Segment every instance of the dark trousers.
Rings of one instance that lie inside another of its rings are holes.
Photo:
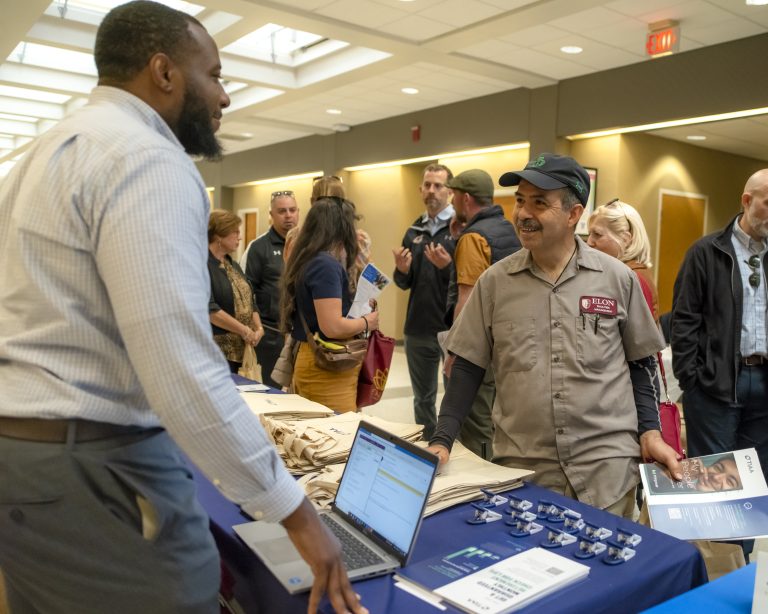
[[[768,365],[747,367],[743,366],[738,374],[736,387],[737,403],[718,401],[696,387],[683,393],[683,407],[686,425],[688,455],[693,457],[747,448],[755,448],[764,474],[768,480]],[[752,550],[753,540],[748,540],[742,543],[747,561]]]
[[[429,440],[434,432],[436,424],[436,399],[438,388],[438,375],[443,354],[435,335],[427,336],[405,335],[404,340],[404,346],[410,378],[414,396],[414,414],[415,422],[424,426],[423,438]]]
[[[209,529],[208,518],[196,499],[194,482],[177,447],[164,431],[87,442],[43,443],[0,437],[0,568],[4,574],[11,614],[101,614],[171,613],[210,614],[218,611],[217,600],[220,572],[219,557]]]
[[[265,335],[255,348],[257,360],[261,368],[261,373],[262,383],[280,390],[281,386],[271,378],[271,374],[277,360],[284,346],[285,337],[280,333],[269,328],[265,327]]]
[[[683,403],[686,425],[688,449],[689,456],[698,456],[754,447],[758,454],[764,475],[768,476],[768,365],[742,367],[738,375],[736,391],[738,403],[726,403],[713,398],[697,388],[683,392]]]

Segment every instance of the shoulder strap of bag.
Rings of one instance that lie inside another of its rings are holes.
[[[668,394],[668,387],[667,382],[664,365],[661,352],[658,352],[657,354],[662,381],[664,389],[665,396],[667,402],[671,402]]]
[[[297,309],[299,313],[300,320],[304,329],[308,343],[312,348],[316,347],[315,339],[309,328],[305,318],[297,302]]]

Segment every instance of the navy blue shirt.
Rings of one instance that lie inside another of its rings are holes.
[[[347,315],[353,301],[349,291],[348,277],[343,265],[328,252],[322,252],[317,255],[307,264],[300,282],[297,286],[296,297],[297,308],[293,316],[293,327],[292,336],[299,341],[306,341],[306,335],[299,316],[299,309],[303,315],[309,328],[312,333],[320,331],[313,301],[319,299],[337,298],[342,300],[342,314]]]

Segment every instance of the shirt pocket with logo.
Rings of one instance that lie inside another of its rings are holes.
[[[578,364],[590,371],[604,371],[614,358],[616,343],[621,344],[617,318],[611,316],[590,314],[583,314],[575,317],[576,339],[576,352]]]
[[[536,319],[532,317],[524,317],[511,320],[500,321],[493,324],[494,348],[495,360],[501,370],[505,371],[518,372],[530,371],[537,363],[537,355],[538,347],[536,331]]]

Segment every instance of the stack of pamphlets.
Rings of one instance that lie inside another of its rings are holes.
[[[488,462],[471,452],[458,442],[454,442],[449,462],[439,470],[432,487],[424,515],[428,516],[453,505],[482,498],[481,488],[502,492],[521,486],[523,478],[533,474],[530,470],[507,467]],[[298,481],[304,488],[308,498],[320,509],[328,509],[335,497],[344,468],[343,464],[326,467],[318,473],[303,476]]]
[[[277,420],[268,416],[262,418],[265,429],[272,439],[290,472],[296,475],[317,471],[325,466],[345,462],[349,455],[350,450],[359,422],[363,419],[389,432],[409,441],[419,441],[423,429],[423,425],[397,423],[371,416],[365,416],[359,413],[349,412],[324,418],[287,421]]]
[[[671,480],[665,468],[651,464],[641,464],[641,473],[651,524],[656,529],[683,540],[720,540],[743,539],[768,536],[768,489],[755,448],[686,459],[682,461],[683,481]]]
[[[587,577],[590,570],[588,566],[545,549],[537,547],[526,549],[526,545],[509,538],[464,547],[447,554],[409,565],[396,571],[396,581],[400,587],[411,592],[425,590],[456,607],[471,614],[502,614],[522,608],[541,598]]]
[[[248,392],[241,391],[240,394],[253,413],[259,416],[263,424],[265,417],[281,420],[301,420],[325,417],[335,415],[332,410],[319,403],[304,398],[296,394],[271,394]]]

